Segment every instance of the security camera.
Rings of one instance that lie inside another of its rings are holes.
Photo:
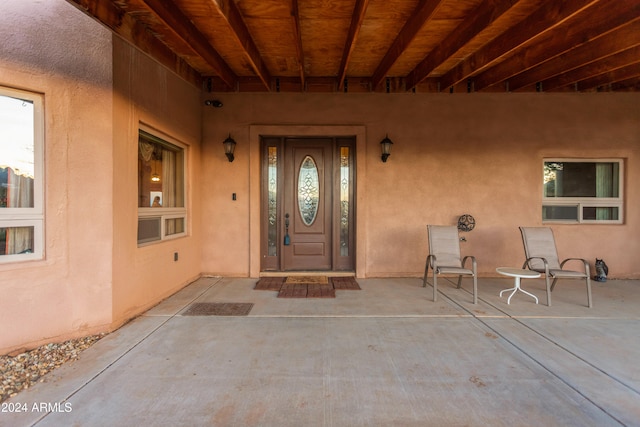
[[[205,103],[206,106],[212,106],[216,108],[219,108],[223,106],[223,104],[221,101],[217,100],[206,100]]]

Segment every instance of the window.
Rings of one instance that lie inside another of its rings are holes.
[[[137,238],[138,244],[143,244],[186,235],[185,180],[185,150],[176,142],[168,142],[168,137],[160,137],[149,129],[144,128],[139,130],[138,151],[138,234]]]
[[[622,193],[623,161],[618,159],[584,160],[546,159],[544,163],[543,200],[542,213],[543,221],[554,222],[601,223],[623,223],[623,202]]]
[[[0,263],[38,259],[44,256],[43,206],[43,158],[44,136],[43,101],[42,95],[0,87]]]

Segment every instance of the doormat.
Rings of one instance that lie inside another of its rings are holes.
[[[252,303],[192,303],[185,312],[182,313],[183,316],[247,316],[251,310],[254,304]]]
[[[286,284],[321,284],[328,285],[328,276],[288,276],[285,281]]]
[[[254,289],[259,290],[267,290],[278,291],[277,298],[335,298],[335,290],[361,290],[354,277],[333,277],[329,278],[325,276],[290,276],[288,277],[262,277],[256,284]]]

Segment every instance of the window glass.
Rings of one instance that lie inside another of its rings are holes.
[[[31,101],[4,96],[0,96],[0,140],[0,208],[30,208],[34,206],[34,107]]]
[[[618,185],[619,167],[618,163],[610,162],[545,162],[545,184],[544,189],[546,197],[619,197]]]
[[[0,87],[0,262],[16,261],[41,258],[43,254],[43,235],[42,182],[43,120],[42,97],[37,94]]]
[[[139,196],[139,207],[184,207],[183,150],[146,132],[141,130],[139,138],[138,161],[139,178],[138,182]]]

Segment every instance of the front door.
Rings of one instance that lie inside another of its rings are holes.
[[[308,138],[280,137],[262,137],[263,152],[262,253],[262,270],[294,271],[299,270],[317,271],[338,270],[353,270],[354,201],[353,138],[318,137]]]
[[[288,241],[283,241],[283,270],[331,270],[332,218],[332,139],[299,140],[295,139],[286,139],[284,171],[285,182],[283,203],[285,223],[285,237]]]

